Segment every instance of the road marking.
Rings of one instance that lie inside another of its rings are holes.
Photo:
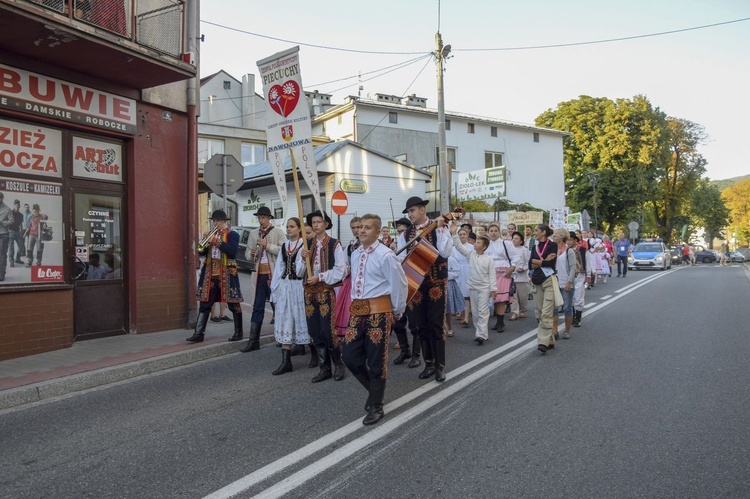
[[[604,300],[608,299],[612,297],[612,295],[604,295],[606,296],[602,296],[601,299]]]
[[[597,304],[597,302],[590,302],[592,303],[588,303],[584,305],[584,309],[588,308]]]
[[[482,379],[494,370],[528,352],[532,351],[535,347],[534,341],[529,341],[515,350],[462,379],[457,379],[461,374],[519,345],[536,336],[536,327],[518,338],[467,363],[454,370],[449,372],[448,386],[401,414],[390,417],[361,436],[337,449],[321,459],[282,479],[255,496],[263,498],[277,498],[302,485],[324,471],[338,464],[345,459],[378,441],[404,424],[412,424],[415,417],[433,408],[437,404],[474,382]],[[292,466],[362,428],[361,419],[357,419],[341,428],[245,476],[207,496],[206,499],[219,499],[230,498],[251,488]],[[432,381],[386,405],[384,409],[388,414],[429,392],[446,385]],[[594,307],[589,313],[594,313],[651,282],[679,270],[675,269],[663,272],[629,285],[622,293],[609,299]]]

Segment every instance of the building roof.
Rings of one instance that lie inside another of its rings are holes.
[[[219,71],[200,79],[200,85],[202,86],[209,82],[211,80],[218,75],[222,73],[239,83],[240,81],[228,73],[224,70],[219,70]]]
[[[316,116],[313,121],[318,122],[326,120],[348,111],[358,105],[379,108],[390,109],[428,115],[433,115],[437,116],[438,110],[430,108],[425,108],[417,106],[378,101],[369,99],[365,99],[355,96],[348,96],[349,102],[337,105]],[[469,114],[450,111],[446,111],[445,116],[449,119],[459,119],[469,121],[480,122],[493,125],[511,128],[519,128],[532,131],[541,132],[565,136],[571,135],[568,132],[521,123]]]
[[[432,176],[430,174],[385,154],[366,147],[358,143],[348,140],[342,140],[314,147],[314,154],[316,165],[324,161],[329,157],[342,149],[348,145],[361,149],[416,171],[420,174],[425,176],[426,181]],[[267,179],[272,179],[273,174],[270,161],[266,161],[258,164],[244,167],[244,182]],[[284,166],[285,173],[291,173],[291,162],[290,155],[286,155]]]

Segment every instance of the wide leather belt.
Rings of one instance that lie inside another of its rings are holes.
[[[363,316],[380,313],[389,313],[393,311],[390,294],[370,299],[353,299],[349,309],[352,316]]]

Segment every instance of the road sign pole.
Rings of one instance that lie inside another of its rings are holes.
[[[228,206],[227,201],[227,166],[226,155],[222,155],[222,194],[224,201],[224,212],[227,213]]]

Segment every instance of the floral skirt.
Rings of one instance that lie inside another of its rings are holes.
[[[458,282],[455,280],[448,280],[447,295],[446,314],[451,314],[464,311],[466,307],[465,300],[459,286]]]

